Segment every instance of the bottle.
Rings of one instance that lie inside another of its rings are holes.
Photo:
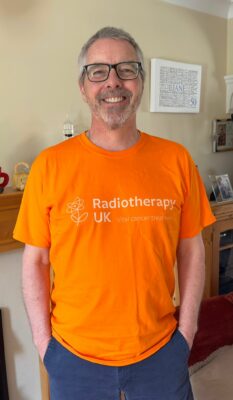
[[[72,121],[70,119],[68,115],[67,114],[66,119],[63,125],[63,136],[64,140],[66,140],[74,136],[74,125]]]

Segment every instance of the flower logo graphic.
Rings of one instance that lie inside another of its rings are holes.
[[[84,200],[78,197],[73,201],[68,203],[67,206],[67,213],[71,214],[71,220],[77,224],[78,225],[86,220],[88,216],[88,213],[86,212],[82,212],[85,206]]]

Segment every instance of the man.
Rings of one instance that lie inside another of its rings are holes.
[[[34,342],[49,373],[51,400],[118,400],[121,391],[127,400],[189,400],[193,398],[188,376],[187,361],[197,327],[198,310],[204,285],[204,251],[201,236],[201,229],[214,221],[203,187],[194,164],[186,150],[180,145],[140,132],[136,125],[136,112],[142,96],[145,75],[141,50],[129,34],[117,28],[102,28],[83,46],[79,59],[80,69],[80,90],[91,111],[92,119],[90,130],[74,138],[43,151],[32,167],[14,234],[15,238],[26,243],[23,259],[23,290],[27,310],[31,324]],[[174,288],[174,265],[177,257],[181,301],[178,329],[172,299]],[[50,315],[50,264],[54,272]]]

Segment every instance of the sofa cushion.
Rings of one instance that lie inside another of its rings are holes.
[[[190,369],[190,379],[195,400],[218,400],[222,399],[227,400],[232,400],[233,396],[233,381],[232,376],[233,354],[233,345],[220,348],[214,352],[206,359],[194,365]]]

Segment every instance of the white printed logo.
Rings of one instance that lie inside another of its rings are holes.
[[[93,209],[119,209],[147,207],[155,207],[162,208],[165,210],[173,210],[174,207],[176,203],[176,200],[172,199],[152,198],[141,198],[137,196],[131,196],[131,197],[127,199],[123,199],[119,197],[115,197],[109,200],[103,200],[99,198],[93,198],[92,205],[93,205]]]
[[[113,213],[108,210],[119,209],[123,209],[132,208],[136,210],[138,208],[158,208],[162,209],[167,212],[167,211],[173,210],[176,205],[176,199],[146,198],[141,198],[137,196],[131,196],[130,198],[124,199],[119,197],[115,197],[109,200],[105,200],[98,198],[92,198],[92,206],[93,212],[92,216],[94,221],[99,224],[104,223],[111,223],[112,221],[111,214]],[[85,205],[84,200],[78,197],[73,201],[68,203],[66,211],[70,216],[71,220],[77,225],[86,221],[90,213],[84,211]],[[133,216],[122,215],[116,218],[118,222],[145,221],[162,221],[166,219],[170,219],[172,217],[169,215],[156,216],[152,215],[148,216],[134,215]]]
[[[67,204],[67,213],[71,214],[71,216],[70,216],[72,220],[73,221],[78,225],[86,220],[88,216],[88,213],[86,212],[82,212],[85,206],[84,200],[77,197],[75,200]]]
[[[100,213],[94,212],[94,218],[95,222],[99,223],[104,222],[111,222],[111,218],[110,217],[111,213],[109,212],[98,212]]]

